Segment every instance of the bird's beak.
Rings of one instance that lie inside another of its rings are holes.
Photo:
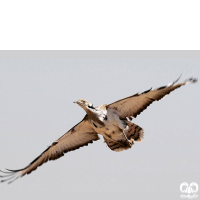
[[[75,100],[73,103],[77,103]]]

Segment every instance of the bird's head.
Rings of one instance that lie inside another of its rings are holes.
[[[92,106],[94,105],[92,104],[86,100],[82,99],[79,100],[74,102],[75,103],[79,105],[81,107],[87,112],[88,110],[92,110],[96,109]]]

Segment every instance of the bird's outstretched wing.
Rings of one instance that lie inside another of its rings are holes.
[[[142,93],[137,93],[131,96],[120,100],[113,103],[107,105],[107,109],[112,109],[116,110],[121,119],[124,119],[129,118],[131,121],[131,117],[137,118],[135,117],[138,115],[149,106],[152,102],[157,101],[164,97],[164,96],[168,94],[172,91],[184,85],[189,82],[193,83],[197,82],[197,79],[195,78],[189,78],[183,82],[176,84],[175,83],[180,79],[178,79],[171,84],[169,84],[166,86],[161,87],[154,90],[148,90]]]
[[[24,176],[25,174],[29,174],[38,167],[49,160],[54,160],[59,158],[69,151],[75,150],[83,146],[89,145],[87,144],[90,143],[94,143],[92,142],[100,139],[97,134],[92,128],[87,120],[88,116],[86,115],[83,120],[71,129],[61,137],[57,140],[35,159],[26,167],[22,169],[16,170],[1,171],[5,175],[0,175],[1,180],[0,181],[1,182],[9,181],[7,182],[10,183],[18,178]]]

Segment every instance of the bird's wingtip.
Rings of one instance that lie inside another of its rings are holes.
[[[198,82],[198,78],[191,77],[186,80],[185,79],[185,83],[194,83]]]
[[[21,177],[21,173],[20,171],[16,171],[7,169],[5,169],[9,171],[5,171],[1,170],[0,171],[3,175],[0,175],[0,183],[8,182],[6,183],[10,184],[16,180],[20,177]]]
[[[183,73],[182,71],[180,75],[178,78],[179,79],[176,79],[173,83],[173,84],[177,83],[180,79]]]

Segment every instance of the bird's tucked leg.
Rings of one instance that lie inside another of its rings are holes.
[[[132,147],[133,141],[129,140],[126,135],[125,130],[122,131],[124,136],[128,143],[130,147]]]

